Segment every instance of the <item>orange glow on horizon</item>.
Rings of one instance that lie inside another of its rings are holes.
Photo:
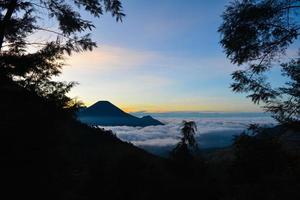
[[[190,104],[184,105],[186,104],[156,104],[158,105],[150,104],[127,104],[114,102],[110,102],[112,103],[116,106],[122,110],[126,112],[150,112],[154,113],[173,112],[241,112],[241,107],[238,107],[234,105],[218,105],[212,104],[208,105]],[[249,108],[249,110],[243,110],[243,112],[257,112],[262,111],[258,109],[254,110],[252,109],[254,108]],[[96,102],[90,103],[90,102],[85,104],[86,106],[90,106],[94,104]]]

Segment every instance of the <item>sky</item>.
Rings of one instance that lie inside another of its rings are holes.
[[[67,64],[60,78],[67,81],[75,81],[79,83],[68,95],[77,98],[88,106],[100,100],[107,100],[129,112],[136,112],[140,111],[153,112],[186,111],[226,111],[242,112],[261,111],[258,106],[252,104],[250,100],[245,98],[245,95],[233,93],[229,87],[231,82],[231,73],[238,67],[231,64],[227,59],[219,43],[221,35],[216,31],[222,22],[221,15],[228,1],[224,0],[212,0],[208,1],[196,0],[185,1],[181,0],[123,0],[123,5],[126,16],[122,23],[118,23],[108,13],[98,19],[94,19],[87,15],[83,15],[88,19],[92,20],[97,28],[91,33],[98,46],[93,52],[86,52],[73,55],[66,60]]]

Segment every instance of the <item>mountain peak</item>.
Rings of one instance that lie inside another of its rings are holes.
[[[121,126],[125,125],[130,126],[143,126],[141,127],[152,125],[162,125],[164,124],[159,121],[154,119],[150,116],[145,116],[141,118],[138,118],[123,111],[108,101],[101,100],[89,107],[80,111],[78,114],[80,120],[89,124],[93,124],[111,126]]]
[[[106,100],[100,100],[95,103],[107,103],[112,104],[110,101]]]
[[[147,119],[152,119],[154,118],[149,115],[145,115],[147,116],[143,116],[142,118]]]
[[[109,101],[105,100],[101,100],[99,101],[98,101],[91,106],[93,106],[101,104],[104,104],[116,106]]]
[[[108,101],[102,100],[100,101],[99,101],[87,108],[81,114],[89,113],[88,114],[88,115],[97,116],[124,116],[128,114],[126,113],[110,102]]]

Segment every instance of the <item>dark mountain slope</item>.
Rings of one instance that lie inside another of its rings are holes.
[[[118,139],[111,132],[98,129],[94,129],[78,122],[59,109],[27,91],[13,84],[1,85],[1,92],[2,96],[0,105],[1,117],[0,123],[1,133],[1,165],[1,178],[4,183],[7,192],[12,196],[16,195],[41,197],[42,200],[47,197],[54,199],[81,199],[81,196],[86,198],[92,195],[97,195],[93,189],[97,188],[97,192],[102,192],[101,196],[106,196],[111,195],[112,199],[116,198],[116,195],[123,195],[124,187],[113,192],[118,184],[127,179],[117,180],[127,173],[129,175],[134,174],[133,183],[130,182],[134,188],[140,180],[140,176],[144,176],[149,172],[157,174],[161,170],[156,166],[163,166],[163,160]],[[155,179],[160,177],[157,175]]]
[[[157,120],[152,118],[151,116],[147,116],[140,118],[133,116],[123,111],[111,103],[107,101],[98,101],[98,102],[89,107],[85,109],[83,109],[77,114],[79,119],[83,122],[90,125],[113,126],[140,126],[142,127],[154,125],[162,125],[164,124]]]
[[[1,164],[0,172],[1,194],[2,199],[19,199],[28,197],[32,199],[84,200],[105,199],[130,199],[134,200],[161,199],[191,199],[197,197],[204,199],[277,199],[299,199],[299,169],[300,163],[298,158],[293,158],[291,163],[286,163],[288,172],[282,171],[278,173],[264,173],[262,178],[247,183],[243,177],[252,177],[266,164],[270,164],[274,169],[274,163],[268,163],[269,154],[276,159],[280,158],[276,152],[270,151],[262,145],[254,143],[254,148],[246,144],[246,152],[250,153],[255,162],[250,162],[248,156],[242,160],[247,161],[247,165],[239,165],[233,152],[228,153],[234,156],[226,159],[223,154],[215,154],[218,159],[210,161],[196,160],[166,160],[152,155],[127,143],[121,141],[108,131],[92,128],[77,121],[68,113],[57,108],[51,104],[18,86],[10,82],[0,82],[0,134],[1,138],[0,142]],[[295,143],[295,137],[290,141]],[[246,170],[247,174],[240,173]]]
[[[122,142],[109,131],[92,128],[77,121],[68,114],[46,101],[10,82],[0,83],[1,96],[0,101],[0,111],[1,115],[0,126],[0,135],[1,169],[0,173],[3,197],[7,195],[12,199],[29,197],[33,199],[141,199],[172,198],[187,196],[179,191],[191,186],[184,177],[178,178],[176,174],[182,170],[177,171],[168,161],[150,154],[128,143]],[[204,187],[203,191],[202,193],[209,190]],[[184,184],[179,183],[184,180]]]

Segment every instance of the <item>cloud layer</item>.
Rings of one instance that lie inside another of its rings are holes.
[[[179,140],[181,123],[184,118],[157,118],[167,125],[161,126],[149,126],[144,128],[138,127],[129,127],[125,126],[113,127],[104,127],[107,129],[111,129],[120,139],[131,142],[131,143],[153,153],[163,155],[167,155],[169,151],[173,148]],[[192,120],[196,122],[198,127],[198,132],[196,136],[198,143],[201,148],[206,148],[223,147],[231,144],[233,136],[242,132],[251,123],[257,123],[263,125],[270,125],[275,123],[275,121],[269,117],[259,116],[261,117],[238,117],[216,118],[190,118],[187,120]]]

